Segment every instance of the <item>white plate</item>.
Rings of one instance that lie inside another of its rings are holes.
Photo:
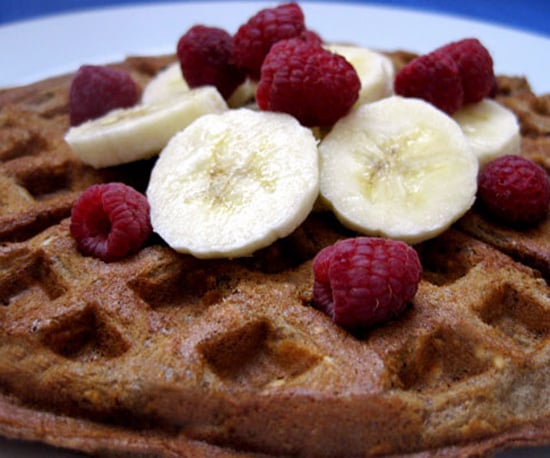
[[[178,38],[187,28],[196,23],[223,26],[231,32],[261,7],[274,4],[259,2],[186,2],[178,4],[163,3],[147,6],[102,9],[74,14],[53,16],[0,27],[0,42],[2,51],[0,55],[0,87],[29,82],[47,76],[73,70],[84,63],[102,63],[120,59],[129,54],[173,52]],[[425,52],[452,40],[473,36],[480,38],[494,56],[496,72],[514,75],[527,75],[537,93],[550,92],[550,79],[549,38],[481,22],[396,8],[353,4],[313,3],[303,2],[308,27],[321,32],[327,40],[351,41],[375,48],[390,50],[404,48],[418,52]]]
[[[225,27],[231,34],[250,16],[263,7],[272,6],[275,2],[185,2],[187,3],[101,9],[74,14],[53,16],[0,27],[0,42],[2,49],[0,56],[0,88],[32,82],[41,78],[75,70],[83,63],[104,63],[119,60],[130,54],[153,54],[174,52],[178,38],[191,26],[197,23]],[[308,27],[321,33],[326,40],[355,42],[372,48],[389,50],[404,49],[420,52],[426,52],[450,41],[468,37],[478,37],[493,55],[496,72],[511,75],[524,75],[528,77],[534,90],[540,93],[550,92],[550,60],[548,56],[550,42],[548,38],[490,24],[453,17],[388,7],[345,4],[302,2]],[[38,445],[0,439],[0,457],[51,458],[70,458],[82,456]],[[550,447],[527,450],[518,450],[498,455],[503,458],[550,456]]]

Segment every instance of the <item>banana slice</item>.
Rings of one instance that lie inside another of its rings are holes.
[[[364,103],[372,102],[389,96],[393,94],[393,82],[395,74],[393,65],[390,59],[382,54],[363,47],[348,45],[332,44],[325,47],[332,52],[343,56],[355,69],[361,81],[361,87],[358,100],[354,106],[358,106]]]
[[[248,107],[255,104],[255,97],[257,86],[257,82],[247,78],[243,83],[239,85],[227,100],[227,103],[230,108],[235,108]]]
[[[243,108],[204,116],[173,137],[161,153],[152,171],[147,193],[151,209],[152,228],[177,252],[190,253],[199,258],[232,257],[246,256],[295,230],[310,212],[318,195],[319,177],[317,144],[310,130],[303,127],[291,116],[282,113],[261,112]]]
[[[145,87],[142,94],[142,103],[147,104],[161,102],[172,99],[186,92],[190,89],[182,74],[180,65],[177,61],[168,66],[157,74]]]
[[[188,91],[173,100],[150,104],[141,104],[129,108],[113,110],[104,116],[69,129],[65,138],[75,154],[85,163],[97,168],[107,167],[149,158],[157,154],[174,134],[186,127],[197,118],[209,113],[217,113],[227,110],[227,106],[223,98],[215,88],[207,86]]]
[[[415,243],[434,237],[446,229],[469,209],[474,201],[477,185],[478,161],[460,127],[451,118],[424,101],[393,96],[362,106],[337,122],[319,146],[321,164],[320,193],[343,224],[362,233],[402,240],[409,243]]]
[[[518,122],[514,113],[495,101],[489,99],[485,99],[477,103],[470,104],[457,111],[453,116],[463,130],[480,162],[480,167],[497,157],[508,154],[516,154],[520,153],[521,136]]]

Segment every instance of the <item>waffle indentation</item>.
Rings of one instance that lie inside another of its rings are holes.
[[[545,340],[550,334],[550,314],[536,298],[530,297],[529,293],[521,291],[509,284],[505,284],[501,287],[496,289],[479,312],[480,318],[486,323],[494,327],[514,341],[519,347],[528,351],[533,350]]]
[[[47,143],[45,139],[39,135],[24,128],[15,127],[13,128],[4,130],[0,130],[0,161],[8,161],[16,158],[35,155],[47,148]]]
[[[423,268],[423,277],[429,282],[439,286],[443,286],[455,282],[467,274],[473,265],[466,247],[460,244],[446,243],[440,243],[439,238],[424,244],[420,251],[421,260]]]
[[[209,274],[205,268],[197,268],[193,260],[185,261],[181,259],[171,263],[163,263],[148,270],[140,275],[129,283],[130,288],[153,309],[179,305],[203,304],[207,305],[217,302],[222,299],[225,290],[229,289],[229,285],[224,284],[224,278]]]
[[[256,386],[264,386],[269,383],[282,383],[299,375],[310,369],[320,361],[320,356],[290,340],[278,337],[276,331],[267,320],[258,320],[246,324],[239,328],[203,342],[199,347],[202,354],[212,370],[221,378],[233,382]]]
[[[467,337],[448,327],[443,327],[433,333],[419,337],[413,349],[408,350],[412,352],[403,358],[402,365],[398,373],[398,377],[404,389],[420,391],[444,388],[471,377],[481,374],[491,367],[491,360],[484,349],[475,344]]]
[[[46,256],[41,252],[32,252],[26,249],[22,249],[9,253],[0,260],[0,264],[3,268],[0,272],[0,300],[3,305],[7,306],[20,300],[22,303],[26,301],[32,302],[31,297],[45,297],[46,300],[53,300],[65,293],[66,289],[62,282],[56,274]]]
[[[70,176],[72,165],[68,162],[57,164],[50,164],[48,169],[33,168],[29,168],[17,174],[17,180],[33,197],[38,199],[60,191],[70,191],[71,185],[71,178]]]
[[[67,358],[85,361],[96,360],[100,358],[113,358],[121,355],[129,349],[129,345],[118,330],[101,318],[95,307],[90,305],[80,310],[69,313],[55,320],[46,329],[42,330],[42,342],[56,353]]]

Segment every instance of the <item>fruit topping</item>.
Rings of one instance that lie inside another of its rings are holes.
[[[233,37],[233,55],[236,64],[247,71],[248,75],[257,81],[260,76],[260,69],[263,61],[273,44],[281,40],[300,36],[306,32],[303,12],[297,3],[286,3],[273,8],[262,9],[249,19],[245,24],[241,25]]]
[[[477,102],[491,95],[494,90],[495,78],[492,59],[486,48],[476,39],[466,39],[450,43],[431,52],[417,57],[407,64],[397,73],[394,84],[395,93],[407,97],[415,97],[423,99],[431,103],[448,114],[452,114],[465,105],[469,103]]]
[[[210,85],[179,92],[177,88],[178,94],[166,100],[140,104],[127,108],[113,110],[105,115],[81,125],[70,128],[64,138],[81,161],[96,168],[100,168],[132,162],[153,157],[165,146],[173,135],[204,114],[225,111],[228,107],[218,90]]]
[[[362,330],[391,319],[402,312],[415,295],[421,278],[422,268],[416,251],[405,243],[378,238],[359,237],[342,240],[320,251],[313,260],[314,281],[313,292],[315,306],[326,313],[339,325],[351,330]]]
[[[242,108],[203,116],[175,136],[162,151],[152,170],[147,192],[151,210],[151,221],[154,229],[175,251],[192,254],[198,258],[235,257],[246,256],[293,232],[310,213],[318,195],[319,171],[317,143],[310,129],[303,127],[290,115]]]
[[[353,66],[357,73],[361,83],[359,97],[355,104],[356,107],[364,103],[372,102],[388,96],[393,95],[393,85],[395,74],[393,63],[388,57],[381,53],[364,47],[351,45],[334,44],[324,45],[325,49],[342,56]]]
[[[479,40],[473,38],[469,38],[451,43],[439,49],[436,53],[450,55],[453,60],[457,63],[462,82],[463,94],[463,104],[475,103],[480,101],[484,98],[490,96],[494,88],[495,81],[495,77],[493,69],[493,61],[491,56],[487,49],[483,46]]]
[[[463,93],[462,82],[457,63],[448,55],[431,53],[417,57],[399,71],[396,76],[394,84],[395,93],[401,96],[419,98],[429,102],[446,113],[451,114],[458,110],[463,105]]]
[[[108,262],[120,259],[139,250],[151,233],[150,214],[149,205],[145,196],[129,186],[122,183],[109,183],[90,186],[79,198],[75,203],[72,209],[70,228],[71,234],[76,241],[79,249],[84,255],[96,257]]]
[[[312,44],[315,44],[320,46],[323,45],[323,40],[321,36],[316,32],[312,30],[308,29],[307,28],[300,36],[301,39]]]
[[[103,66],[89,65],[83,65],[77,71],[71,83],[69,95],[70,122],[71,126],[79,125],[88,120],[97,118],[116,108],[130,107],[138,102],[139,96],[138,89],[136,84],[127,72]]]
[[[245,79],[246,75],[233,64],[232,53],[232,36],[224,30],[216,27],[209,27],[202,25],[196,25],[188,30],[179,40],[177,46],[177,54],[184,79],[191,88],[206,85],[212,85],[216,87],[225,99],[228,99],[235,90]]]
[[[536,163],[517,155],[507,155],[496,159],[483,168],[480,174],[478,182],[478,205],[491,216],[501,222],[514,226],[531,226],[541,221],[548,214],[550,202],[550,179],[544,169]]]
[[[478,161],[458,124],[442,112],[423,100],[393,96],[362,105],[336,123],[319,145],[321,166],[320,189],[322,198],[344,225],[363,234],[397,239],[410,243],[417,243],[440,234],[465,213],[473,204],[477,187]]]
[[[330,126],[347,113],[358,99],[361,83],[356,71],[350,63],[343,57],[299,38],[278,41],[268,53],[261,68],[261,76],[256,95],[259,109],[289,113],[295,117],[305,126]]]
[[[179,96],[189,91],[189,86],[183,77],[180,62],[176,61],[166,67],[153,76],[145,86],[142,93],[141,103],[146,104],[156,103],[166,101]]]
[[[460,126],[468,140],[481,166],[498,157],[509,154],[519,154],[521,143],[520,126],[515,114],[509,109],[495,101],[487,98],[479,102],[468,104],[454,113],[453,118]]]

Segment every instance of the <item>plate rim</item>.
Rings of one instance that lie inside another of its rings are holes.
[[[341,2],[308,0],[299,2],[306,13],[306,22],[314,16],[316,22],[311,28],[327,23],[321,19],[323,12],[358,12],[362,15],[374,15],[377,20],[366,24],[365,35],[352,39],[364,46],[380,49],[393,50],[399,48],[419,52],[426,52],[448,41],[465,37],[464,30],[473,31],[472,36],[480,36],[495,58],[495,69],[497,73],[528,77],[536,93],[550,92],[550,79],[544,77],[550,70],[550,61],[543,59],[544,49],[550,49],[550,38],[528,31],[464,16],[394,5],[366,4],[348,0]],[[207,0],[200,1],[113,5],[52,14],[41,17],[0,25],[0,41],[15,43],[0,60],[0,64],[5,70],[0,77],[0,88],[31,83],[42,78],[76,70],[79,58],[62,48],[48,66],[45,56],[35,65],[20,56],[31,55],[32,45],[26,37],[30,33],[46,35],[46,31],[59,29],[68,36],[77,23],[85,30],[89,30],[92,22],[114,16],[118,17],[159,14],[168,9],[192,11],[192,16],[210,11],[213,7],[226,11],[239,11],[241,23],[248,18],[247,14],[275,3],[271,1],[239,1]],[[91,46],[85,47],[79,63],[105,63],[120,60],[129,54],[150,54],[170,52],[174,50],[178,35],[172,22],[168,31],[159,27],[160,37],[147,46],[142,40],[136,47],[129,46],[127,41],[122,40],[124,48],[107,50],[107,46],[103,41],[95,54]],[[415,38],[419,33],[410,32],[404,45],[403,31],[393,30],[389,33],[380,33],[383,27],[391,26],[390,21],[396,18],[407,19],[413,27],[426,21],[433,27],[440,23],[436,35],[442,39],[426,38]],[[342,24],[332,23],[333,29],[327,38],[345,39],[342,33]],[[62,33],[50,33],[51,47],[62,46]],[[221,20],[211,20],[212,25],[222,25],[229,17],[225,14],[220,16]],[[182,20],[179,35],[191,24]],[[351,18],[354,31],[358,28],[356,17]],[[380,17],[391,18],[384,24],[378,24]],[[235,29],[235,17],[232,22],[229,32]],[[517,64],[509,65],[511,60],[517,60]],[[530,47],[530,52],[525,52],[525,46]],[[373,33],[369,36],[369,26]],[[504,51],[503,40],[507,45]],[[12,39],[19,35],[19,40]]]

